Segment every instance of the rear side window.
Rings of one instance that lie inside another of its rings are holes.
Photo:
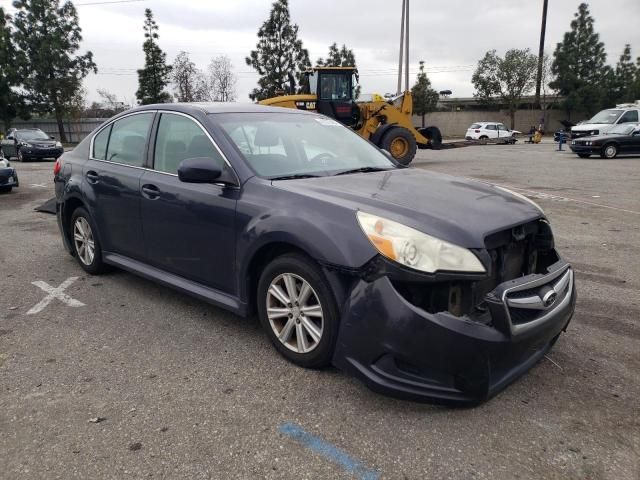
[[[468,128],[471,129],[479,129],[483,126],[482,125],[475,123],[477,124],[473,124]]]
[[[106,160],[106,156],[108,141],[112,126],[110,125],[101,131],[94,139],[93,154],[93,158],[101,160]]]
[[[485,129],[490,130],[496,130],[496,125],[492,124],[489,124],[485,126]]]
[[[163,113],[160,119],[156,139],[154,155],[154,169],[159,171],[176,174],[179,164],[185,159],[190,158],[205,157],[210,158],[222,169],[224,165],[224,161],[219,153],[200,126],[190,118],[179,115]]]
[[[108,141],[106,159],[110,161],[132,166],[142,166],[144,163],[144,154],[146,142],[153,118],[154,113],[143,113],[129,116],[115,122],[111,128],[111,134]]]

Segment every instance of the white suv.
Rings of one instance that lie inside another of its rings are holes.
[[[604,134],[616,126],[625,123],[633,123],[637,124],[640,120],[640,100],[633,104],[621,104],[611,109],[602,110],[590,119],[571,128],[571,139],[589,136]]]
[[[515,135],[522,132],[513,130],[509,130],[504,124],[496,122],[478,122],[471,125],[467,130],[465,136],[465,140],[482,140],[504,138],[507,143],[516,143]]]

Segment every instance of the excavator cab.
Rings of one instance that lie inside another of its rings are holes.
[[[358,73],[356,67],[316,67],[306,73],[310,94],[317,94],[316,111],[333,118],[346,125],[352,127],[359,121],[359,109],[355,101],[355,93],[358,80]]]

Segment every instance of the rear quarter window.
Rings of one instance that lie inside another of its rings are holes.
[[[479,129],[483,126],[477,123],[474,124],[473,124],[468,128],[473,129]]]

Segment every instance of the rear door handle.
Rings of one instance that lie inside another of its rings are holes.
[[[160,194],[160,190],[155,185],[149,184],[144,184],[141,188],[142,194],[147,198],[153,200],[159,198]]]
[[[99,175],[94,171],[87,171],[85,175],[87,179],[88,182],[92,184],[96,184],[99,180]]]

